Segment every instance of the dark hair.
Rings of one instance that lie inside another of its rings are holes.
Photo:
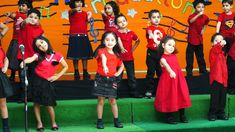
[[[196,8],[196,6],[200,3],[204,5],[205,7],[206,2],[203,0],[194,0],[193,3],[192,3],[194,8]]]
[[[212,44],[216,36],[220,36],[225,37],[220,33],[216,33],[212,35],[211,40],[211,42]]]
[[[28,8],[33,8],[32,2],[34,1],[31,0],[19,0],[18,3],[18,5],[26,4]]]
[[[54,52],[51,45],[49,41],[46,37],[42,36],[39,36],[33,40],[33,48],[35,52],[39,54],[38,61],[39,62],[40,62],[45,59],[46,55],[49,54],[53,54]],[[46,42],[48,46],[48,50],[45,52],[41,51],[38,47],[37,48],[36,41],[40,39],[46,41]]]
[[[37,15],[39,18],[40,20],[41,15],[40,11],[35,8],[31,8],[28,12],[27,16],[28,14],[28,16],[32,13],[38,14]]]
[[[118,4],[117,3],[113,1],[110,1],[106,3],[106,5],[110,5],[112,7],[115,17],[116,17],[120,14],[120,10]],[[105,6],[104,9],[105,11]]]
[[[170,40],[174,40],[175,41],[173,37],[171,36],[167,36],[163,38],[162,38],[158,47],[158,52],[160,56],[162,56],[164,52],[163,44],[165,44]],[[178,53],[178,50],[175,48],[174,52],[171,54],[175,54]]]
[[[82,7],[86,6],[85,5],[85,0],[70,0],[69,5],[70,8],[72,9],[76,8],[75,3],[77,1],[81,1],[82,3]]]
[[[225,3],[230,3],[228,4],[233,5],[233,0],[223,0],[222,3],[222,4]]]
[[[117,20],[119,17],[123,17],[127,20],[126,16],[121,13],[119,15],[115,17],[115,22],[114,20],[115,24],[116,26],[117,24]]]
[[[115,41],[116,39],[117,44],[114,46],[113,51],[119,58],[120,56],[121,51],[119,46],[118,43],[118,36],[116,35],[117,34],[111,31],[106,31],[102,36],[101,40],[101,44],[98,46],[94,52],[94,57],[97,57],[98,54],[98,50],[101,48],[105,48],[105,46],[104,41],[107,36],[107,35],[111,34],[114,35]]]
[[[160,15],[160,11],[155,9],[152,10],[151,9],[148,15],[149,20],[152,16],[153,14],[154,13],[159,13]]]

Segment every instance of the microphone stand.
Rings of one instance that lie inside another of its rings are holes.
[[[21,52],[22,56],[23,64],[23,71],[21,71],[25,73],[23,73],[24,77],[24,81],[23,79],[24,83],[24,104],[25,118],[25,132],[26,132],[30,131],[28,129],[28,107],[27,102],[28,104],[27,99],[27,93],[28,89],[27,91],[28,83],[27,74],[27,70],[26,65],[24,59],[24,52]]]

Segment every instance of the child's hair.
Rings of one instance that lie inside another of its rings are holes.
[[[46,37],[42,36],[39,36],[33,40],[33,48],[35,52],[39,54],[38,61],[39,62],[40,62],[45,59],[46,55],[49,54],[53,54],[54,52],[51,45],[49,41]],[[48,50],[45,52],[41,51],[38,47],[37,48],[36,41],[40,39],[46,41],[46,42],[48,46]]]
[[[160,11],[155,9],[151,10],[150,11],[148,14],[148,18],[150,19],[152,17],[153,13],[159,13],[160,15]]]
[[[32,4],[32,0],[19,0],[18,3],[18,5],[26,4],[28,8],[33,8]]]
[[[86,6],[85,5],[85,0],[70,0],[69,5],[70,8],[72,9],[76,8],[75,3],[77,1],[81,1],[82,3],[82,7]]]
[[[230,3],[228,4],[233,5],[233,0],[223,0],[222,3],[222,4],[226,3]]]
[[[35,8],[31,8],[28,12],[27,16],[28,14],[28,16],[32,13],[38,14],[37,15],[39,18],[40,20],[41,15],[40,11]]]
[[[216,36],[220,36],[225,37],[220,33],[216,33],[212,35],[211,40],[211,42],[212,44]]]
[[[119,17],[123,17],[127,20],[126,16],[121,13],[119,15],[115,17],[115,21],[114,21],[117,26],[117,20]]]
[[[194,0],[193,5],[194,8],[196,8],[196,6],[200,3],[202,3],[204,6],[206,2],[203,0]]]
[[[102,36],[101,40],[101,44],[97,47],[94,53],[94,57],[96,57],[98,54],[98,49],[102,48],[106,48],[105,47],[104,41],[107,36],[107,35],[112,34],[114,37],[117,43],[113,48],[113,51],[119,58],[120,56],[121,51],[118,45],[118,38],[116,34],[114,32],[110,31],[106,31]]]
[[[158,52],[161,57],[164,53],[163,43],[164,44],[165,44],[170,40],[174,40],[175,41],[173,37],[169,36],[165,36],[167,37],[162,38],[158,47]],[[178,53],[178,50],[175,48],[174,52],[171,54],[175,54]]]
[[[112,1],[110,1],[106,3],[106,5],[110,5],[112,7],[115,17],[119,15],[120,11],[119,7],[116,2]],[[104,9],[105,11],[105,6]]]

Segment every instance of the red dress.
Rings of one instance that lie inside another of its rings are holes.
[[[162,73],[159,80],[157,88],[155,100],[154,105],[155,109],[160,112],[175,112],[182,108],[186,108],[191,106],[191,103],[188,88],[187,83],[186,81],[179,65],[178,62],[176,55],[174,54],[167,55],[163,54],[162,57],[162,58],[166,59],[166,61],[171,68],[175,73],[176,74],[176,78],[171,78],[169,73],[164,66],[163,68],[162,66]]]

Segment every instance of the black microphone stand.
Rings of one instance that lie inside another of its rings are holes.
[[[28,83],[27,74],[27,70],[26,65],[24,59],[24,51],[21,51],[23,63],[23,71],[22,71],[24,76],[24,80],[21,81],[25,81],[21,83],[24,83],[24,104],[25,118],[25,132],[26,132],[30,131],[28,129],[28,107],[27,102],[28,104],[27,100],[28,102],[27,97],[27,93],[28,89],[27,91]]]

